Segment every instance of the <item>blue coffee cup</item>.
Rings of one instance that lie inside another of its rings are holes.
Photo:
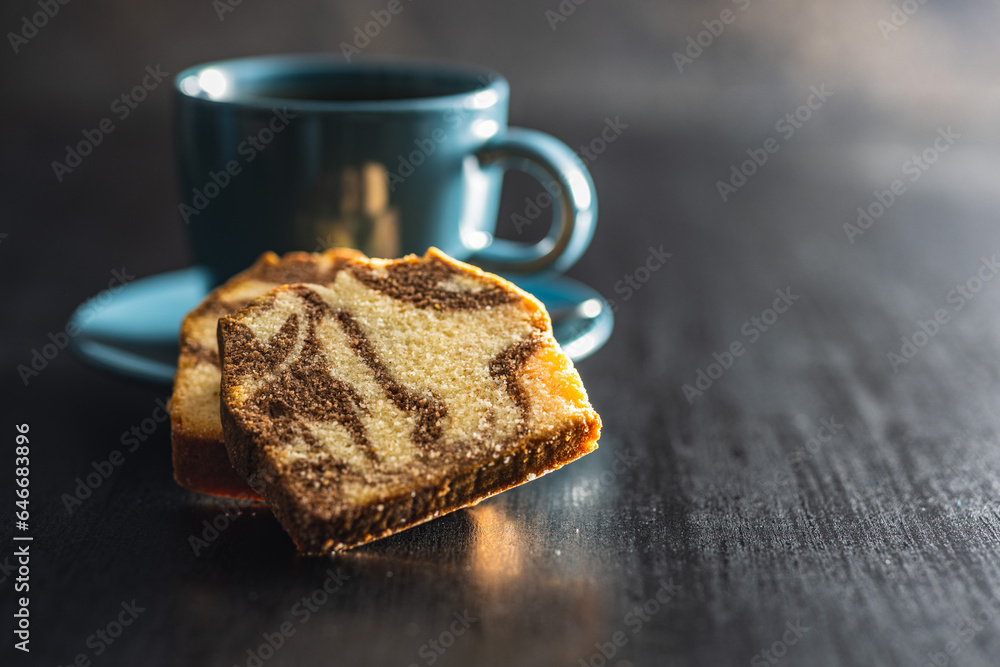
[[[579,259],[592,239],[597,213],[596,195],[590,175],[579,158],[564,143],[539,131],[507,127],[509,84],[500,74],[484,68],[427,61],[378,59],[352,63],[328,55],[279,55],[219,61],[189,68],[176,76],[176,151],[181,196],[178,211],[188,229],[196,262],[208,268],[218,283],[249,265],[263,251],[316,250],[337,246],[354,247],[371,256],[394,257],[436,246],[457,258],[503,273],[563,272]],[[530,244],[494,238],[504,169],[522,169],[539,179],[552,201],[553,225],[544,240]]]

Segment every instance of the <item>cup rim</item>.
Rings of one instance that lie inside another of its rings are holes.
[[[175,94],[183,98],[202,103],[252,109],[269,109],[280,107],[294,110],[327,112],[348,111],[396,112],[451,108],[464,104],[485,91],[494,90],[498,95],[471,105],[477,108],[487,108],[505,100],[509,92],[509,85],[505,77],[494,70],[479,65],[427,58],[406,58],[372,55],[355,58],[353,62],[348,62],[340,55],[319,53],[299,53],[240,57],[207,62],[186,68],[174,77]],[[198,83],[198,78],[205,72],[213,69],[220,72],[245,73],[250,70],[269,70],[274,73],[285,71],[310,71],[323,72],[376,70],[402,73],[435,71],[466,76],[487,82],[482,87],[458,93],[386,100],[316,100],[299,98],[243,96],[239,95],[212,97]]]

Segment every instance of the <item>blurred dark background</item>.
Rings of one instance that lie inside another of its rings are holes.
[[[885,357],[995,250],[1000,249],[1000,40],[1000,4],[986,2],[719,0],[713,2],[402,0],[404,9],[363,50],[368,54],[414,55],[474,62],[501,71],[511,82],[511,124],[548,131],[575,148],[596,138],[609,117],[629,126],[590,166],[599,194],[600,212],[595,243],[570,274],[620,302],[615,333],[607,347],[579,367],[605,426],[600,452],[588,462],[491,502],[526,539],[516,547],[551,578],[539,593],[532,577],[490,580],[483,608],[500,600],[532,612],[478,640],[500,660],[576,665],[612,635],[630,606],[655,594],[660,576],[685,581],[685,597],[634,643],[621,664],[745,664],[799,616],[816,629],[787,665],[918,664],[949,641],[959,614],[976,613],[997,590],[1000,402],[1000,290],[987,291],[913,363],[896,374]],[[41,456],[32,471],[39,516],[39,635],[56,661],[70,660],[94,625],[76,617],[95,598],[101,622],[125,596],[170,601],[181,578],[184,603],[150,612],[142,642],[121,647],[107,664],[139,664],[152,649],[183,657],[161,664],[230,664],[249,640],[233,634],[224,645],[186,625],[192,617],[207,628],[244,626],[253,639],[274,624],[243,595],[262,581],[260,608],[283,609],[277,588],[316,584],[281,580],[290,556],[284,550],[256,552],[261,530],[236,529],[206,558],[195,562],[184,540],[214,510],[182,494],[169,477],[169,434],[161,428],[128,464],[141,474],[117,475],[85,510],[69,518],[59,497],[170,392],[97,372],[63,352],[26,387],[16,372],[83,301],[106,287],[114,268],[143,277],[190,265],[174,178],[170,120],[172,86],[162,82],[60,183],[51,166],[154,67],[173,74],[200,62],[252,54],[340,50],[385,2],[131,2],[68,2],[23,44],[23,18],[40,12],[38,0],[10,0],[0,8],[2,97],[0,108],[0,361],[1,429],[30,420]],[[352,571],[384,608],[355,590],[357,604],[293,655],[322,651],[325,637],[341,637],[357,664],[401,640],[408,658],[460,601],[434,606],[443,613],[411,635],[409,610],[436,596],[429,578],[414,596],[405,566],[391,560]],[[692,406],[680,390],[787,284],[804,299],[744,361]],[[843,228],[947,128],[959,138],[864,235],[852,240]],[[831,413],[846,424],[844,435],[784,485],[763,484],[810,435],[809,421]],[[660,244],[675,257],[626,305],[614,286]],[[781,148],[725,202],[717,184],[772,136]],[[379,552],[441,556],[418,540],[467,533],[457,518],[431,524]],[[508,175],[499,230],[512,237],[511,215],[540,189],[528,176]],[[644,458],[642,466],[605,489],[590,483],[627,447]],[[832,95],[789,137],[775,127],[823,86]],[[989,665],[1000,647],[995,627],[964,648],[965,665]],[[562,510],[583,533],[563,544]],[[297,563],[290,570],[322,581],[322,568]],[[554,540],[567,560],[539,551]],[[262,533],[287,548],[273,522]],[[457,649],[449,664],[470,664]]]
[[[963,156],[938,179],[963,188],[994,189],[976,146],[993,145],[1000,94],[996,34],[998,6],[979,2],[926,3],[898,30],[884,34],[877,21],[890,19],[893,3],[852,1],[835,3],[749,0],[745,2],[565,2],[574,12],[555,22],[560,2],[455,2],[403,0],[404,10],[373,39],[363,54],[421,55],[481,63],[503,72],[512,84],[511,122],[549,131],[575,147],[595,137],[607,116],[618,116],[630,126],[624,140],[591,166],[602,198],[621,219],[602,218],[597,245],[626,243],[631,217],[656,217],[664,229],[689,219],[684,200],[717,197],[714,179],[694,179],[695,167],[706,151],[691,140],[727,142],[752,148],[772,131],[775,121],[804,102],[811,85],[826,84],[835,96],[785,152],[814,141],[854,150],[856,168],[876,172],[896,162],[893,146],[931,136],[938,125],[952,125],[963,134]],[[142,276],[181,266],[187,261],[182,226],[177,214],[170,128],[171,85],[157,87],[78,168],[58,182],[50,165],[107,115],[114,100],[140,82],[148,65],[173,73],[202,61],[252,54],[309,51],[338,52],[384,3],[266,3],[247,0],[223,12],[207,0],[171,3],[68,3],[14,53],[9,39],[0,65],[4,94],[2,133],[5,250],[43,258],[15,278],[28,283],[44,282],[49,262],[72,269],[76,289],[58,290],[68,308],[100,286],[107,267],[125,262]],[[727,8],[736,19],[680,73],[673,56]],[[8,32],[23,32],[22,18],[40,11],[37,2],[5,2],[0,23]],[[629,188],[609,187],[626,166],[634,170]],[[689,176],[667,169],[673,163],[690,163]],[[642,165],[632,159],[650,141],[661,151],[642,151]],[[725,229],[714,215],[695,222]],[[57,325],[60,311],[51,304],[44,310]]]

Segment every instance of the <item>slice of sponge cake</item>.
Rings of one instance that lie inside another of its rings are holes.
[[[411,256],[398,260],[350,259],[327,284],[297,284],[278,287],[240,311],[219,320],[218,335],[222,365],[221,414],[226,446],[234,469],[266,502],[300,549],[312,552],[341,550],[379,538],[468,505],[549,472],[595,449],[601,425],[576,371],[553,339],[550,319],[539,302],[510,283],[431,250],[422,258]]]

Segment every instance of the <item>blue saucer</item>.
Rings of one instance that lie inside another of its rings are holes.
[[[98,367],[123,375],[151,382],[169,384],[173,382],[178,354],[178,340],[182,318],[210,292],[211,282],[208,272],[199,266],[134,281],[113,292],[103,293],[82,304],[73,314],[71,321],[80,331],[71,340],[71,348],[83,360]],[[555,336],[571,360],[578,361],[592,354],[606,342],[612,332],[614,320],[610,305],[597,291],[570,278],[556,274],[537,274],[530,276],[506,276],[543,302],[552,317]]]

